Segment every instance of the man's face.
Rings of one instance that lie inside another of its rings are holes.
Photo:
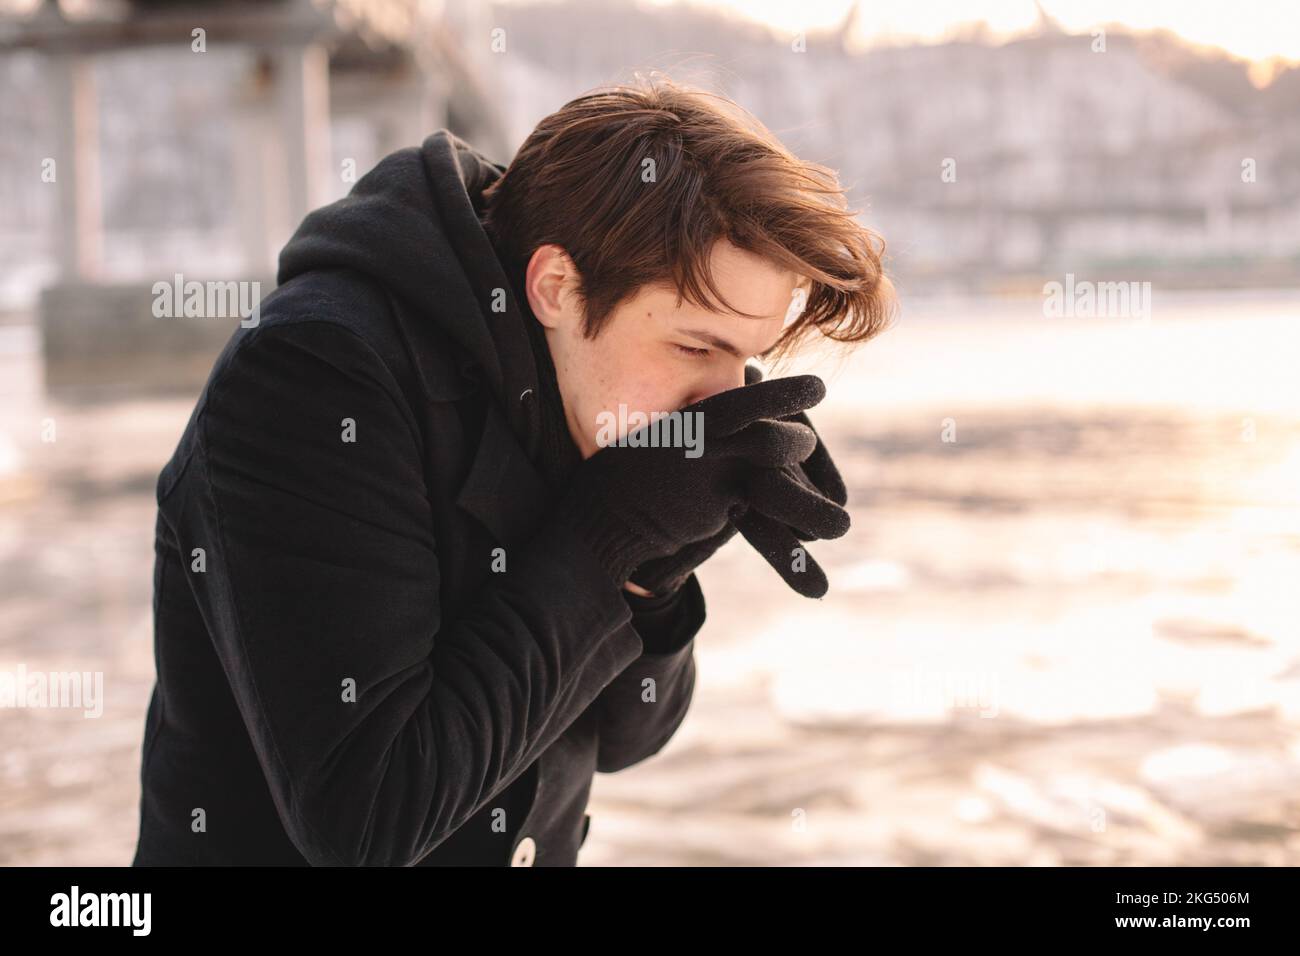
[[[606,325],[593,340],[582,337],[582,308],[575,292],[577,276],[572,264],[557,245],[541,246],[530,260],[526,283],[531,308],[543,325],[555,367],[571,436],[585,459],[600,449],[596,437],[604,420],[623,422],[633,413],[671,412],[730,388],[743,386],[745,361],[770,349],[780,337],[797,288],[808,288],[801,277],[722,240],[714,246],[711,263],[714,279],[725,299],[736,309],[763,317],[751,318],[707,310],[683,300],[679,307],[673,287],[643,287],[613,310]],[[633,429],[618,427],[619,437]]]

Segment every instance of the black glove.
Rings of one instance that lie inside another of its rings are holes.
[[[784,417],[783,421],[799,423],[811,429],[817,436],[817,444],[812,454],[805,460],[794,467],[810,486],[842,507],[847,504],[847,491],[845,483],[818,432],[803,410],[795,415]],[[746,384],[753,384],[762,380],[763,373],[756,365],[746,365]]]
[[[816,376],[795,376],[722,392],[680,410],[684,414],[702,414],[703,446],[699,457],[687,457],[683,447],[664,447],[672,430],[667,415],[637,430],[640,442],[602,448],[575,469],[567,490],[557,505],[556,519],[571,526],[599,558],[620,588],[635,568],[648,561],[671,555],[723,532],[729,519],[751,509],[782,514],[795,509],[819,535],[831,536],[848,518],[838,506],[804,488],[786,469],[812,454],[817,435],[799,423],[779,421],[819,402],[826,392]]]
[[[729,520],[722,530],[715,535],[703,541],[691,543],[672,555],[650,560],[636,569],[630,577],[631,582],[657,595],[675,592],[698,567],[711,557],[737,533],[736,525]],[[745,369],[745,385],[752,385],[762,380],[762,371],[756,365],[746,364]],[[804,423],[811,427],[804,414],[800,412]]]
[[[708,539],[688,545],[675,554],[649,561],[634,571],[631,581],[656,595],[670,593],[678,589],[696,568],[711,557],[738,532],[735,522],[728,522],[721,532]],[[791,532],[798,541],[807,542],[815,538],[799,528],[790,528],[787,534],[754,516],[747,523],[750,533],[745,536],[796,591],[807,596],[819,597],[825,594],[828,587],[824,573],[805,549],[805,557],[812,570],[803,572],[808,577],[793,579],[791,550],[798,545],[788,541]],[[804,410],[781,420],[805,425],[817,436],[817,444],[811,455],[802,462],[787,466],[791,476],[811,492],[826,497],[842,508],[847,502],[846,486],[820,435]],[[761,382],[764,374],[757,365],[747,364],[745,368],[746,386]]]
[[[698,567],[711,557],[737,533],[737,527],[729,520],[722,530],[710,538],[688,545],[672,555],[647,561],[633,572],[628,580],[657,596],[675,592]]]
[[[821,537],[836,537],[840,535],[818,535],[807,522],[801,523],[796,513],[783,517],[751,512],[736,521],[737,529],[797,593],[820,599],[828,591],[828,583],[824,571],[804,548],[805,569],[800,571],[793,570],[794,550],[800,544]],[[817,434],[817,444],[811,455],[801,462],[786,466],[787,473],[811,495],[817,495],[842,508],[847,502],[847,489],[840,473],[820,436],[804,411],[782,418],[786,422],[801,424]],[[762,374],[758,367],[746,365],[746,384],[762,380]],[[846,512],[844,532],[849,528]]]

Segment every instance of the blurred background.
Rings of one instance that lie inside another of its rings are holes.
[[[270,293],[278,250],[308,210],[339,197],[382,156],[445,126],[504,164],[538,120],[591,87],[651,70],[732,96],[801,156],[837,170],[864,222],[884,234],[903,309],[894,328],[851,353],[815,349],[789,368],[822,374],[830,395],[812,414],[849,481],[853,531],[811,549],[831,578],[831,594],[816,603],[793,594],[739,538],[701,570],[710,619],[697,641],[698,689],[684,726],[660,755],[621,774],[596,776],[581,864],[1267,865],[1300,864],[1300,16],[1287,2],[805,2],[286,0],[211,2],[0,2],[0,672],[102,672],[102,714],[57,707],[0,708],[0,864],[127,865],[135,848],[144,714],[153,682],[151,593],[154,483],[183,428],[214,357],[239,320],[155,318],[152,284],[173,279],[259,282]]]

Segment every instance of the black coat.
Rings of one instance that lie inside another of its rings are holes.
[[[610,582],[590,551],[551,514],[552,487],[538,474],[539,375],[523,323],[532,317],[512,286],[506,314],[490,311],[494,291],[511,283],[479,222],[481,190],[504,171],[445,130],[388,156],[342,200],[311,214],[281,254],[278,288],[263,301],[258,325],[237,330],[217,360],[173,456],[158,477],[154,602],[157,681],[148,710],[143,747],[140,834],[134,865],[573,865],[590,821],[586,809],[593,773],[619,771],[661,750],[685,717],[695,683],[694,637],[704,620],[704,600],[694,575],[656,619],[659,635],[644,644],[635,600]]]

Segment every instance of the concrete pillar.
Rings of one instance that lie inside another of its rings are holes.
[[[52,106],[62,121],[54,124],[56,132],[56,179],[59,197],[57,243],[61,280],[70,284],[99,276],[102,264],[103,236],[99,135],[98,101],[91,58],[82,54],[60,53],[50,56]]]
[[[272,124],[282,150],[277,186],[285,201],[283,211],[289,230],[277,243],[277,248],[291,235],[306,214],[329,200],[328,177],[333,173],[330,140],[329,73],[328,51],[322,44],[309,44],[277,49],[274,54],[274,108]]]
[[[260,68],[256,51],[251,51],[249,75],[233,99],[232,125],[234,134],[231,139],[234,192],[232,197],[238,218],[238,232],[244,271],[251,275],[274,274],[276,250],[272,246],[272,225],[269,193],[272,168],[276,168],[279,153],[275,146],[269,112],[269,94],[260,79]]]

